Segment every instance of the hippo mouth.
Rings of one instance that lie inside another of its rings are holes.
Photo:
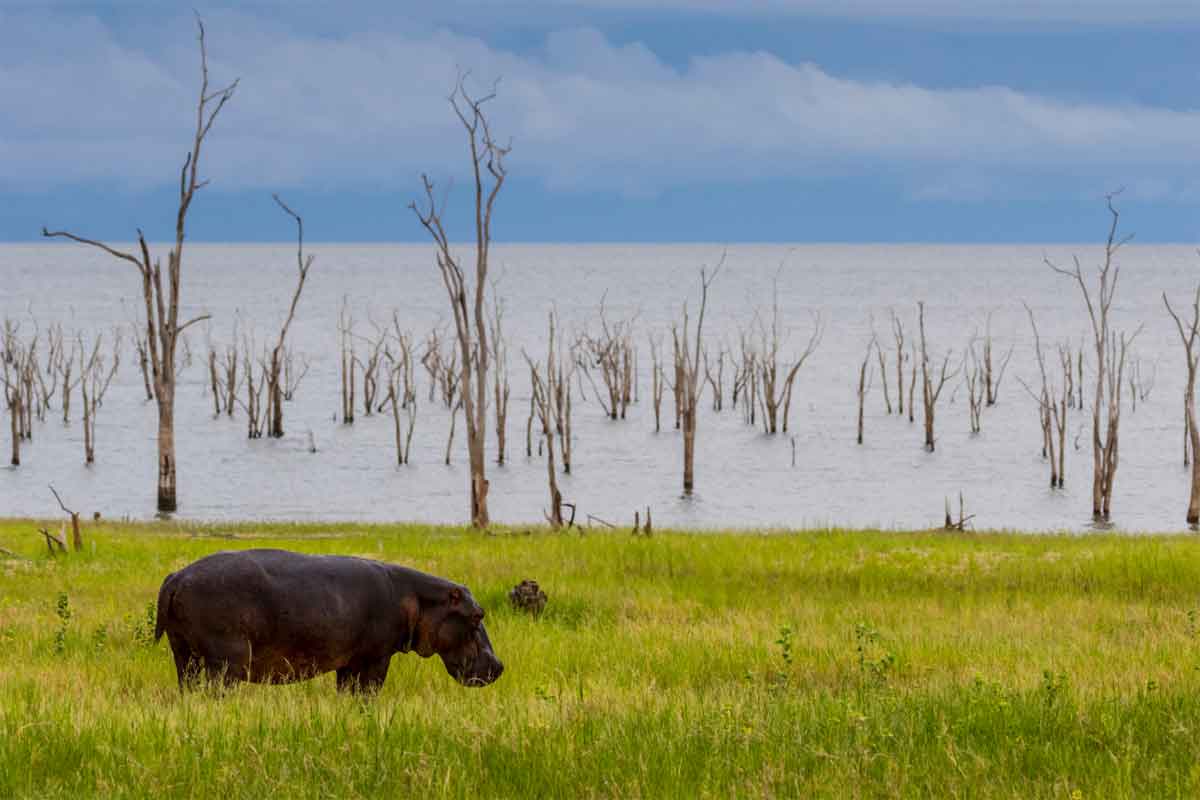
[[[455,679],[462,685],[466,687],[477,688],[486,686],[492,684],[499,678],[503,671],[503,665],[497,660],[493,666],[481,671],[473,671],[469,673],[465,670],[461,670],[454,674]]]

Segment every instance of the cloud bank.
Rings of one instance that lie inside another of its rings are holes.
[[[540,0],[526,5],[549,7],[576,7],[628,11],[684,11],[742,17],[755,16],[823,16],[848,19],[970,20],[1021,23],[1040,22],[1093,24],[1097,25],[1187,23],[1200,22],[1200,6],[1191,0],[1142,0],[1136,3],[1125,0]],[[481,4],[494,4],[500,0],[476,0]]]
[[[941,177],[970,173],[972,186],[1009,173],[1137,174],[1150,184],[1194,183],[1200,162],[1200,111],[1070,102],[987,85],[945,89],[838,77],[811,63],[788,63],[767,52],[725,52],[672,67],[640,44],[617,45],[589,28],[554,31],[535,52],[508,51],[472,37],[436,30],[361,32],[329,38],[294,33],[249,16],[225,12],[208,17],[211,72],[215,84],[240,76],[242,87],[219,121],[204,163],[206,173],[221,189],[389,186],[409,195],[421,170],[437,177],[462,174],[463,135],[445,100],[458,68],[470,68],[482,87],[501,77],[493,128],[512,140],[511,172],[540,180],[555,191],[614,190],[642,194],[673,187],[882,170],[927,172]],[[95,18],[0,12],[0,189],[40,190],[82,182],[113,182],[133,188],[164,185],[174,179],[186,149],[198,82],[194,29],[174,23],[147,47],[132,44]],[[818,1],[763,0],[762,6],[816,6]],[[952,3],[930,0],[906,5],[934,9]],[[673,1],[694,8],[706,3]]]

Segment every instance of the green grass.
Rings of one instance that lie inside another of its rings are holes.
[[[554,535],[513,530],[494,535],[414,526],[87,526],[85,552],[50,560],[31,522],[0,522],[0,544],[33,559],[0,561],[0,797],[549,797],[1196,797],[1200,786],[1200,555],[1189,537],[1045,536],[854,532],[728,535],[665,533],[648,540],[621,534]],[[180,696],[166,643],[147,644],[147,609],[166,573],[214,550],[265,545],[390,559],[464,582],[488,610],[489,632],[508,670],[495,686],[471,691],[454,684],[437,661],[397,655],[383,692],[371,703],[335,694],[332,675],[290,687],[248,687]],[[510,611],[504,594],[524,577],[540,581],[551,600],[537,621]]]

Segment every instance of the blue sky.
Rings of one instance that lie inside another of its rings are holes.
[[[406,206],[419,192],[421,171],[451,184],[451,234],[468,236],[463,135],[444,99],[460,66],[484,79],[501,78],[493,125],[514,143],[494,228],[502,241],[806,241],[1069,242],[1094,240],[1105,232],[1104,193],[1121,186],[1124,217],[1140,241],[1195,242],[1200,230],[1200,3],[1178,0],[749,0],[736,4],[717,0],[469,0],[364,2],[197,3],[207,23],[213,82],[241,77],[241,88],[216,125],[202,167],[211,182],[194,204],[188,232],[195,241],[287,240],[292,230],[269,197],[276,190],[304,215],[311,239],[323,241],[420,241],[425,237]],[[171,235],[176,175],[185,152],[198,72],[191,4],[0,1],[0,241],[34,240],[43,224],[103,239],[128,240],[139,225],[155,240]]]

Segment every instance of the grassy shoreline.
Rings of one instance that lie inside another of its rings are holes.
[[[662,532],[647,540],[619,532],[555,535],[520,527],[485,536],[461,528],[414,525],[87,523],[85,552],[51,561],[30,520],[0,520],[0,544],[32,560],[0,560],[0,797],[113,796],[376,797],[403,792],[452,797],[864,796],[1083,797],[1196,796],[1200,786],[1200,553],[1188,535],[1049,534],[835,531],[753,534]],[[167,647],[146,642],[146,611],[166,573],[210,551],[256,546],[360,555],[399,562],[465,582],[489,612],[489,630],[508,671],[495,686],[473,692],[455,686],[437,662],[398,655],[381,696],[371,705],[334,695],[331,676],[292,687],[245,687],[228,696],[178,695]],[[511,612],[504,593],[524,577],[540,580],[551,600],[538,621]],[[64,625],[58,611],[64,594],[71,615]]]

